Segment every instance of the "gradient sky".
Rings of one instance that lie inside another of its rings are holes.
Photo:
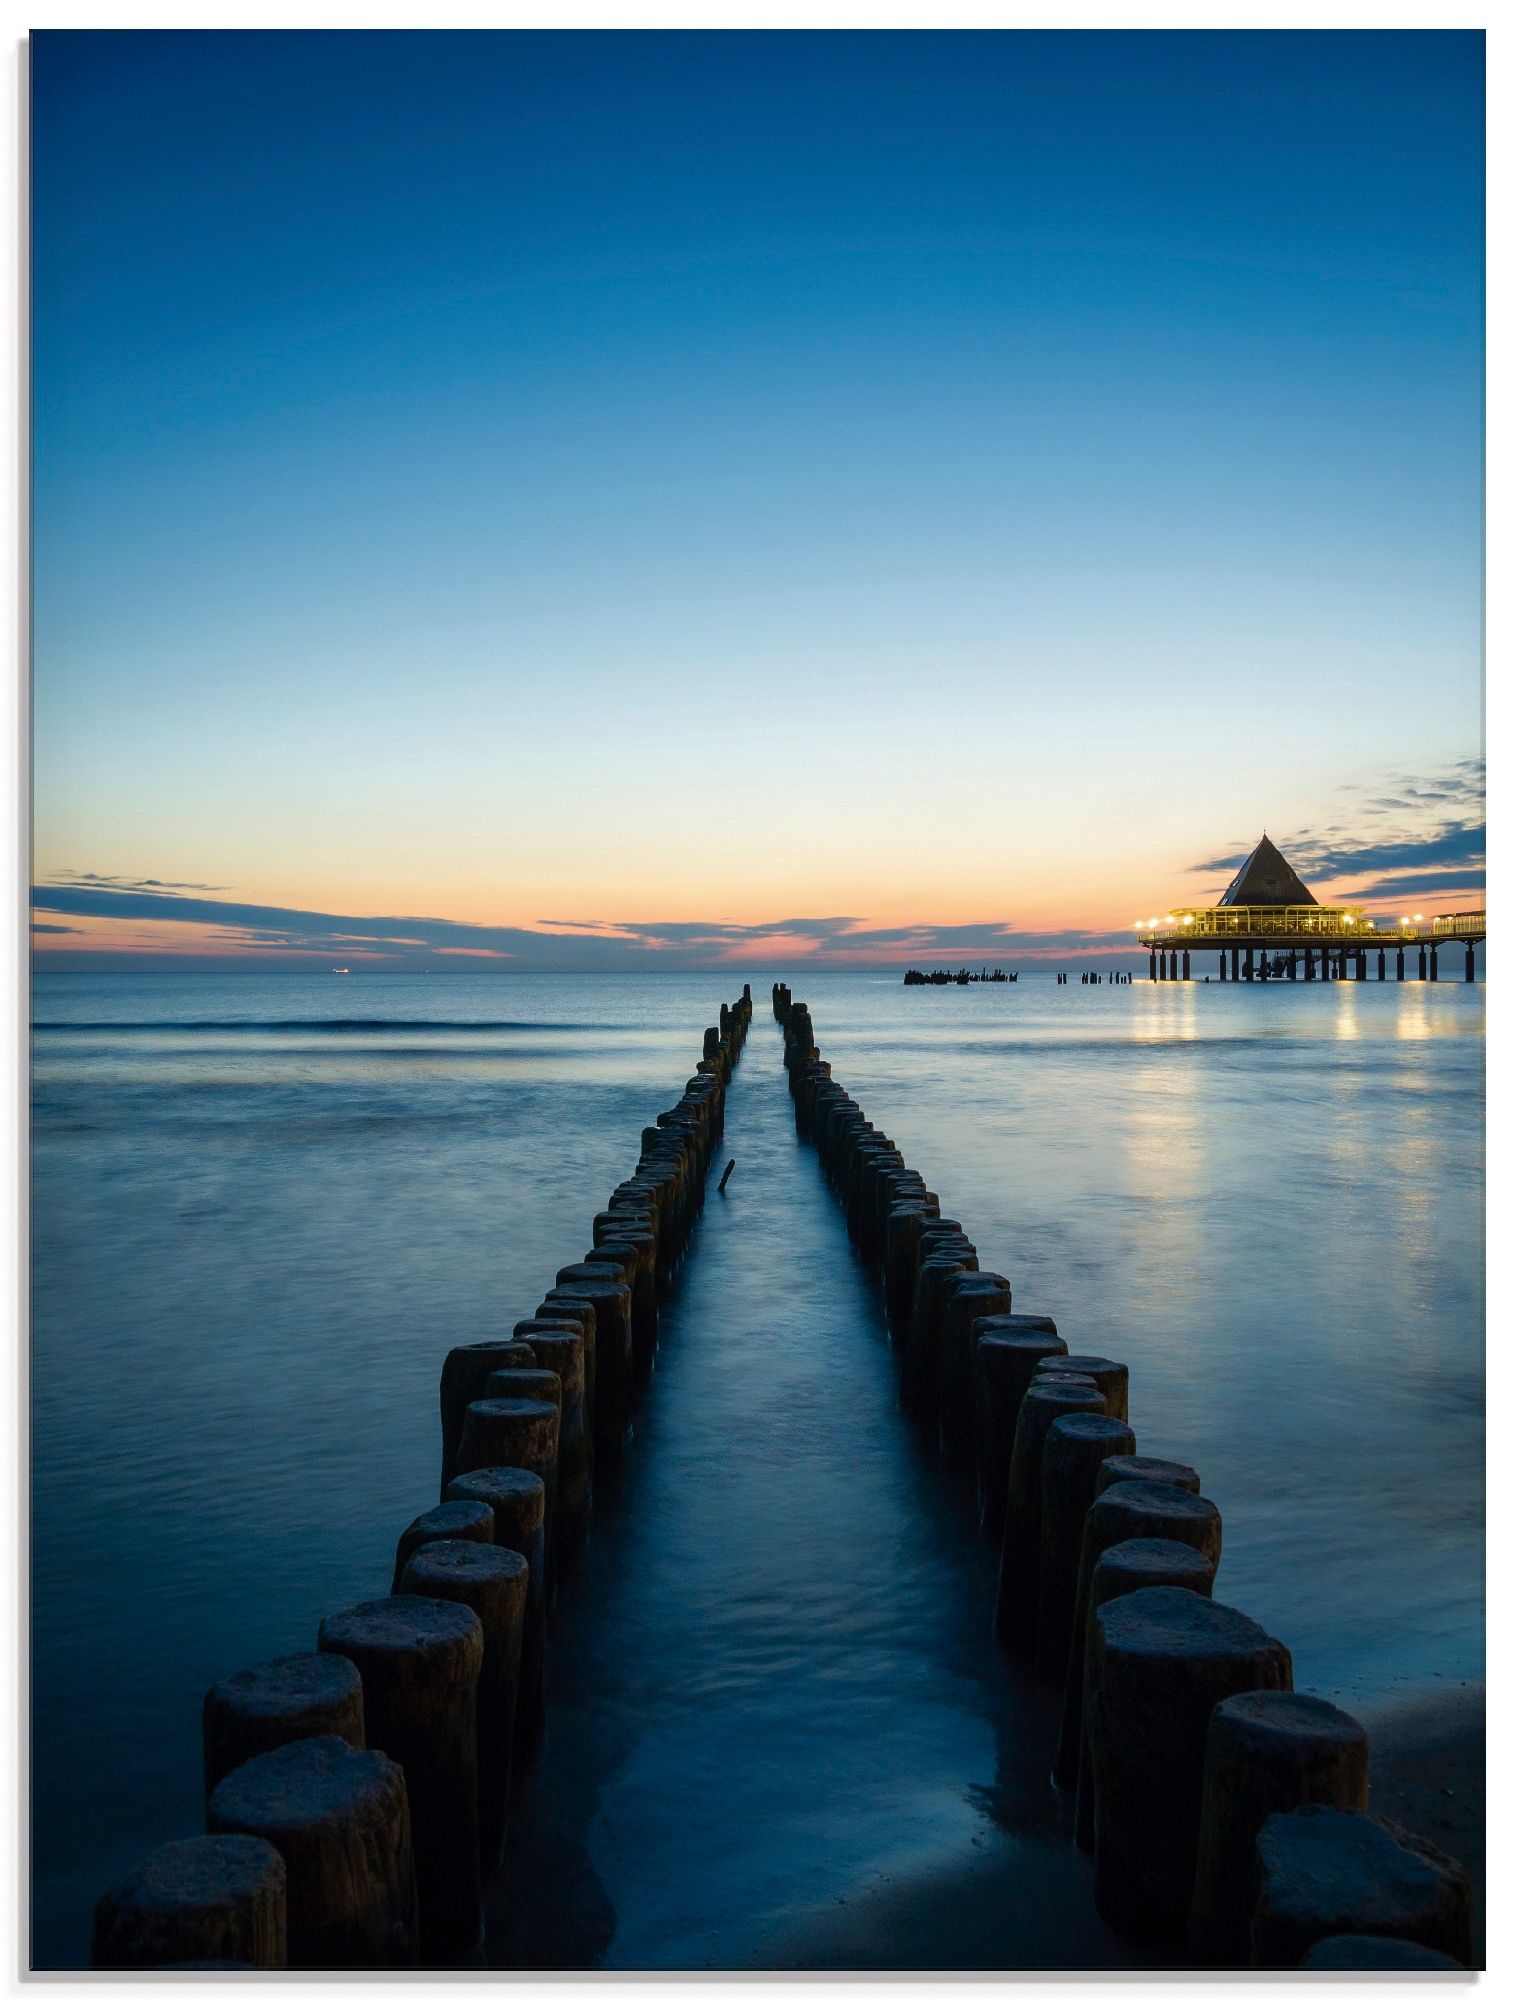
[[[1264,826],[1322,893],[1396,911],[1482,903],[1483,37],[1474,33],[44,33],[34,37],[36,867],[42,948],[294,952],[391,935],[534,963],[564,925],[682,954],[1014,944],[1041,950],[1217,893]]]

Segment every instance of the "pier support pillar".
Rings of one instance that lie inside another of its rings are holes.
[[[1254,949],[1249,947],[1245,953],[1245,959],[1244,976],[1247,981],[1252,981],[1255,977]]]
[[[1306,981],[1313,981],[1315,977],[1315,958],[1313,949],[1306,948],[1303,955],[1304,959],[1304,977]]]
[[[1404,950],[1401,945],[1397,950],[1397,960],[1396,979],[1401,982],[1405,979],[1405,959]]]
[[[1358,982],[1365,981],[1367,976],[1367,956],[1365,951],[1360,950],[1355,954],[1356,966],[1355,976]]]
[[[1239,948],[1233,947],[1231,951],[1231,975],[1233,982],[1239,978]]]
[[[1219,977],[1221,983],[1225,983],[1227,976],[1227,960],[1226,953],[1223,948],[1219,953]]]
[[[1425,981],[1427,974],[1427,959],[1425,946],[1422,944],[1419,949],[1419,955],[1418,976],[1420,981]]]
[[[1430,979],[1434,982],[1438,980],[1438,947],[1433,944],[1430,950]]]
[[[1186,982],[1191,981],[1191,960],[1189,951],[1185,950],[1183,954],[1182,979]]]
[[[1157,962],[1155,952],[1149,952],[1149,980],[1156,981],[1157,977]]]
[[[1297,980],[1298,963],[1298,952],[1291,949],[1289,956],[1287,977],[1291,980]]]
[[[1378,953],[1377,978],[1382,983],[1386,976],[1386,951],[1381,947]]]
[[[1469,942],[1466,947],[1465,962],[1465,983],[1475,983],[1475,955],[1473,943]]]

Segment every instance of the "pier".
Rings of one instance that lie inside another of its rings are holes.
[[[1217,951],[1220,981],[1284,979],[1368,980],[1372,964],[1379,982],[1388,978],[1391,953],[1394,979],[1438,980],[1441,951],[1463,947],[1463,980],[1472,984],[1476,977],[1475,947],[1487,940],[1486,910],[1462,912],[1431,918],[1404,917],[1396,921],[1367,916],[1364,905],[1321,906],[1266,834],[1215,907],[1179,908],[1135,925],[1139,940],[1148,949],[1150,981],[1192,980],[1194,959],[1203,951]]]

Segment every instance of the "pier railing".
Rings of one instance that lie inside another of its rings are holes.
[[[1365,914],[1363,906],[1239,906],[1178,909],[1151,923],[1137,926],[1137,943],[1152,951],[1192,948],[1215,948],[1234,942],[1247,944],[1275,938],[1302,947],[1318,942],[1382,945],[1416,944],[1444,939],[1482,939],[1486,934],[1486,911],[1460,912],[1428,919],[1374,918]]]

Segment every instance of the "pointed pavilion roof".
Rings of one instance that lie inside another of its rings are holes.
[[[1314,905],[1317,900],[1265,833],[1218,902],[1218,907]]]

